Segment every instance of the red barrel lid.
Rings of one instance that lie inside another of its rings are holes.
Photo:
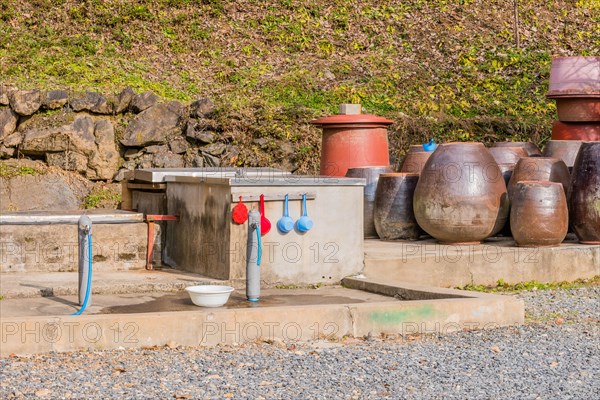
[[[311,124],[318,126],[345,126],[362,125],[366,127],[373,126],[373,127],[388,126],[394,123],[394,121],[385,118],[370,114],[339,114],[337,115],[323,117],[310,121]]]

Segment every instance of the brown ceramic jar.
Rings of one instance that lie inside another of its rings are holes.
[[[424,150],[422,145],[411,145],[409,150],[404,159],[401,167],[400,172],[420,174],[425,164],[433,152]]]
[[[374,218],[375,227],[380,238],[386,240],[397,240],[401,239],[410,240],[417,240],[420,235],[424,233],[419,227],[416,221],[413,210],[413,201],[414,191],[419,178],[419,174],[403,173],[384,173],[379,176],[379,181],[375,197]]]
[[[521,147],[512,147],[505,146],[501,147],[492,147],[488,148],[494,159],[498,164],[509,164],[516,165],[519,159],[524,157],[528,157],[528,153],[525,148]]]
[[[566,196],[561,184],[556,182],[540,181],[520,181],[515,185],[511,203],[510,224],[513,238],[518,246],[527,247],[554,246],[560,245],[566,236],[568,227],[568,213]]]
[[[413,205],[417,222],[422,229],[442,243],[478,243],[499,231],[506,223],[509,207],[505,183],[497,163],[483,144],[474,142],[465,143],[456,142],[440,144],[428,160],[416,186]]]
[[[520,159],[514,169],[507,188],[512,204],[512,197],[516,184],[520,181],[545,181],[558,182],[562,184],[566,195],[568,192],[570,176],[566,163],[558,158],[544,157],[528,157]]]
[[[570,210],[571,224],[575,233],[579,239],[581,243],[590,244],[600,244],[600,142],[584,142],[581,146],[574,165],[571,183]]]
[[[545,146],[543,152],[543,157],[552,157],[562,159],[565,163],[571,172],[577,154],[582,143],[582,141],[576,140],[550,140]]]
[[[359,167],[347,169],[346,177],[362,178],[366,179],[366,184],[364,188],[364,204],[363,209],[364,231],[364,238],[376,238],[377,234],[373,220],[373,214],[375,199],[375,194],[377,187],[380,174],[385,173],[393,172],[391,167],[387,166],[381,166],[377,167]]]
[[[530,142],[495,142],[497,143],[493,143],[492,147],[520,147],[524,148],[527,152],[528,156],[532,156],[541,155],[541,152],[539,148],[534,144]]]

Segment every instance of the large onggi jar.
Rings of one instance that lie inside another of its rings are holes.
[[[345,115],[341,114],[320,118],[310,122],[314,125],[323,129],[321,152],[320,169],[320,175],[344,177],[350,168],[390,165],[387,128],[394,121],[368,114],[351,114]]]
[[[433,237],[443,243],[454,244],[467,244],[478,243],[501,230],[508,218],[509,205],[506,186],[498,165],[488,150],[481,143],[469,142],[464,143],[455,142],[439,145],[425,165],[415,190],[413,205],[416,219],[420,227]]]

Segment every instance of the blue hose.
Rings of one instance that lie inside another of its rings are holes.
[[[262,246],[261,237],[260,226],[257,226],[256,230],[257,234],[257,244],[258,248],[257,255],[257,266],[260,266],[261,262],[262,254]]]
[[[89,267],[88,272],[86,292],[83,303],[80,309],[76,312],[70,315],[75,316],[81,315],[88,305],[89,297],[91,291],[92,277],[92,237],[91,232],[88,235],[88,244],[89,242],[88,251],[88,257]]]

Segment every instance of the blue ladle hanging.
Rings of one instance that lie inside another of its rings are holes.
[[[303,194],[302,200],[303,212],[301,217],[297,220],[296,224],[296,228],[301,232],[306,232],[310,230],[313,226],[314,224],[311,218],[308,217],[307,213],[306,194]]]
[[[293,219],[289,216],[288,201],[288,194],[286,194],[284,198],[284,212],[282,217],[278,220],[277,224],[277,228],[283,233],[287,233],[293,230],[294,224],[294,223]]]

